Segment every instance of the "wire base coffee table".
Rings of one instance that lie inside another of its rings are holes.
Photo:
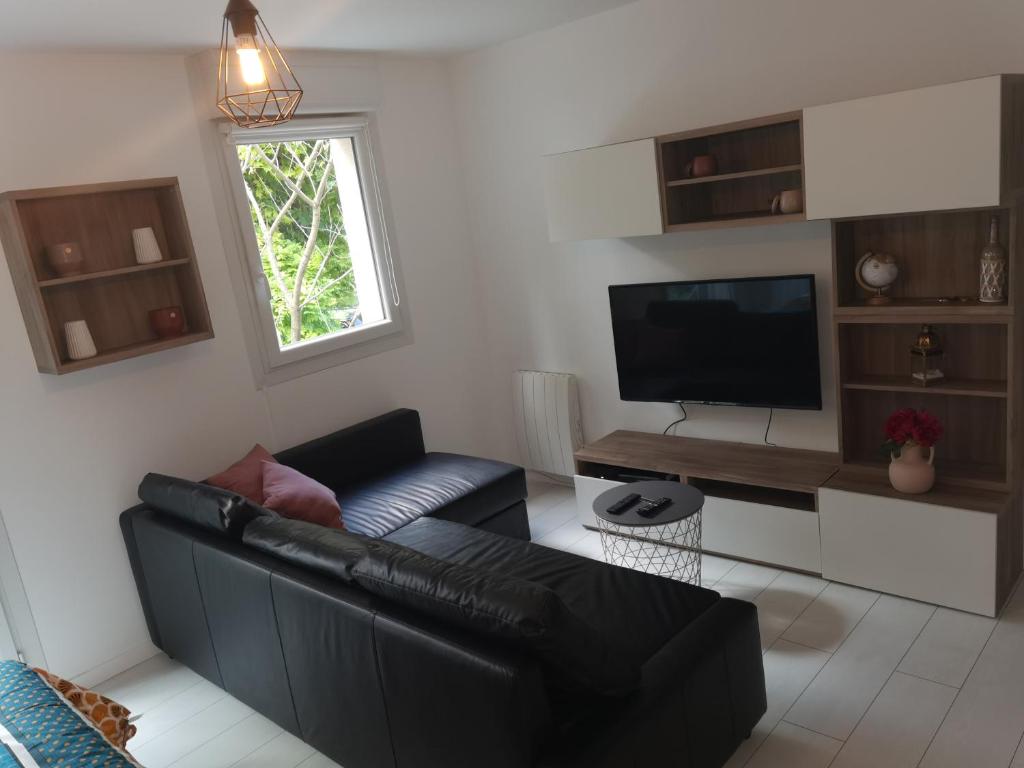
[[[701,584],[703,494],[695,488],[678,482],[660,481],[643,481],[610,489],[596,497],[593,506],[599,529],[604,557],[608,563],[697,585]],[[669,498],[672,503],[652,518],[643,517],[635,511],[638,504],[617,515],[607,512],[612,504],[633,493],[639,494],[644,499]]]

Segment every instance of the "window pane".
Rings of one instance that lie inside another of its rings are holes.
[[[319,140],[278,142],[238,146],[238,154],[262,265],[270,289],[271,309],[281,349],[387,320],[362,199],[352,138]]]

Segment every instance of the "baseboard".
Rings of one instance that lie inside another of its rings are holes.
[[[87,688],[95,686],[117,675],[130,669],[159,654],[160,650],[150,642],[146,641],[123,653],[87,671],[73,677],[73,682]],[[55,670],[55,674],[59,674],[59,670]]]
[[[531,469],[527,469],[526,474],[528,483],[534,483],[562,485],[568,487],[573,487],[573,481],[572,477],[567,477],[546,473]]]

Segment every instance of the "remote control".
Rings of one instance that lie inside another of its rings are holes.
[[[634,493],[626,496],[609,506],[606,510],[607,513],[613,515],[617,515],[622,513],[642,498],[639,494]]]
[[[671,499],[667,497],[662,497],[657,499],[648,501],[636,510],[638,515],[647,518],[655,518],[660,512],[671,504]]]

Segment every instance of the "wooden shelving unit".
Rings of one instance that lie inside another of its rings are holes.
[[[64,374],[186,345],[214,337],[177,179],[161,179],[11,192],[0,195],[0,234],[39,371],[46,373]],[[46,246],[64,242],[79,242],[85,261],[85,273],[60,278],[47,264]],[[99,353],[95,357],[76,361],[69,359],[63,329],[65,321],[86,320]],[[149,310],[181,305],[186,321],[186,334],[172,339],[159,339],[149,325]],[[132,229],[152,227],[164,259],[152,264],[137,265],[132,240]]]
[[[662,205],[665,232],[674,232],[706,228],[743,226],[805,220],[804,213],[772,215],[770,208],[773,197],[783,190],[803,188],[801,113],[797,112],[659,137],[657,141],[659,170],[662,186]],[[695,156],[714,155],[718,166],[718,174],[702,177],[687,177],[685,168]]]
[[[1021,296],[1021,207],[1009,207],[876,217],[833,221],[834,281],[834,333],[842,467],[827,487],[895,498],[905,498],[890,487],[886,472],[887,458],[881,454],[884,421],[893,410],[906,407],[930,410],[943,422],[947,435],[936,447],[937,487],[912,501],[997,512],[1020,518],[1016,503],[1020,485],[1020,431],[1016,428],[1021,402],[1020,384],[1024,353],[1018,350],[1022,319],[1016,308]],[[977,302],[980,256],[993,214],[999,218],[1002,243],[1007,248],[1010,277],[1008,302],[999,306]],[[900,268],[900,276],[891,289],[892,303],[868,306],[865,293],[857,286],[853,272],[859,257],[866,251],[892,253]],[[925,387],[913,380],[910,349],[922,324],[929,324],[938,333],[946,353],[939,364],[946,377]],[[1005,529],[1014,533],[1018,555],[1021,549],[1019,520]]]

